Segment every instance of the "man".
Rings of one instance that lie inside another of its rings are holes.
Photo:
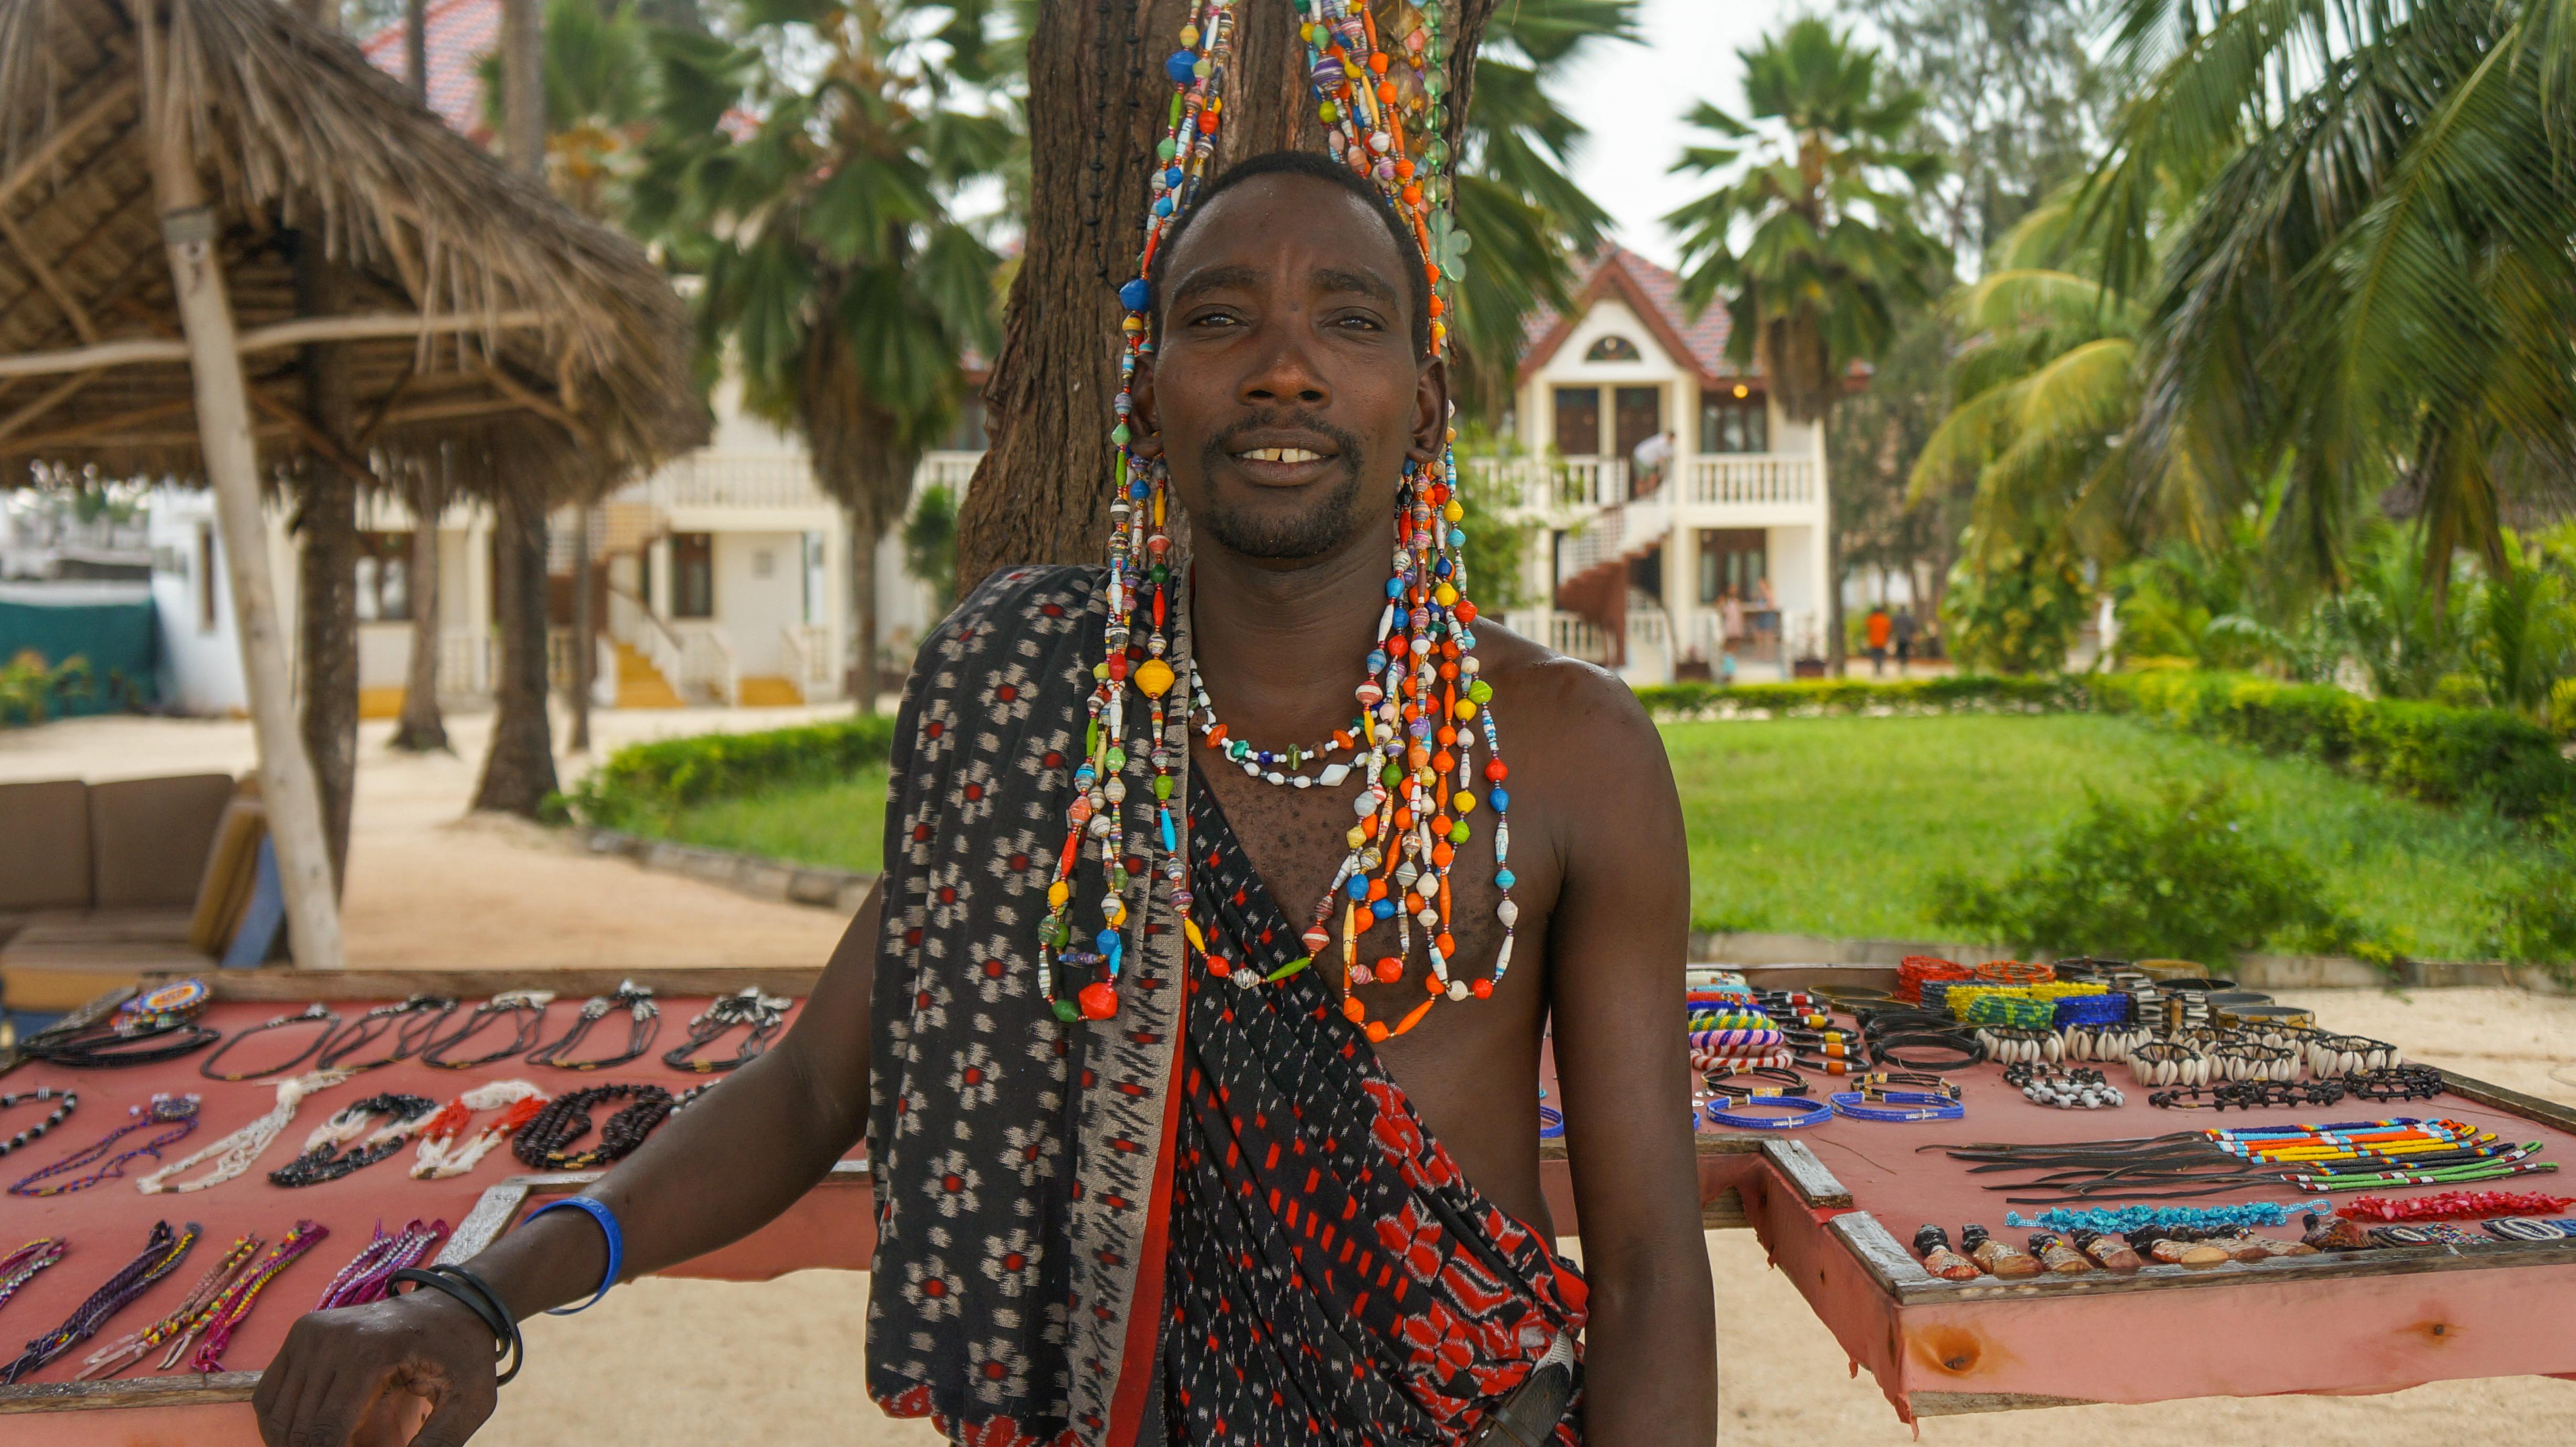
[[[1633,472],[1632,497],[1644,497],[1652,494],[1659,486],[1675,451],[1676,436],[1671,430],[1664,430],[1643,440],[1632,450]]]
[[[877,1401],[974,1443],[1550,1442],[1704,1446],[1715,1439],[1714,1316],[1700,1232],[1679,1012],[1688,880],[1678,803],[1653,725],[1615,678],[1486,625],[1473,651],[1509,734],[1514,923],[1494,860],[1462,849],[1451,872],[1456,960],[1494,961],[1509,926],[1520,947],[1489,998],[1445,1005],[1409,1034],[1353,1028],[1339,969],[1306,969],[1290,910],[1325,891],[1352,820],[1353,785],[1273,789],[1233,767],[1184,769],[1189,928],[1149,921],[1107,1018],[1060,1022],[1028,980],[1068,778],[1104,625],[1099,569],[1014,569],[986,581],[922,648],[897,726],[886,870],[786,1039],[672,1121],[586,1194],[620,1229],[624,1276],[660,1270],[732,1241],[785,1209],[866,1133],[880,1216],[867,1372]],[[1440,457],[1449,409],[1446,373],[1431,352],[1421,261],[1370,187],[1320,157],[1281,152],[1219,177],[1165,241],[1152,274],[1157,350],[1133,381],[1134,425],[1195,526],[1178,658],[1234,733],[1275,743],[1348,726],[1352,678],[1387,606],[1391,512],[1405,473]],[[463,1297],[429,1291],[299,1321],[255,1401],[269,1443],[330,1447],[427,1399],[421,1447],[456,1447],[493,1408],[494,1332]],[[590,1295],[607,1270],[606,1226],[563,1210],[523,1225],[465,1265],[517,1317]],[[1554,1049],[1587,1273],[1555,1258],[1535,1146],[1541,1035]],[[1425,995],[1419,949],[1396,980],[1349,991],[1380,1022]],[[1580,1399],[1560,1366],[1582,1330]]]
[[[1899,608],[1894,621],[1893,630],[1895,655],[1899,677],[1904,677],[1912,657],[1914,644],[1918,631],[1918,625],[1909,605]]]
[[[1874,677],[1883,675],[1894,623],[1884,603],[1875,603],[1863,622],[1865,637]]]

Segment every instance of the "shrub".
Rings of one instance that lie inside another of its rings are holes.
[[[2433,804],[2482,804],[2509,819],[2534,823],[2576,816],[2576,763],[2563,758],[2548,731],[2511,713],[2407,700],[2371,700],[2329,685],[2289,685],[2238,674],[2161,672],[2093,676],[2084,685],[2094,707],[2273,753],[2305,756]]]
[[[2225,962],[2237,951],[2275,943],[2302,950],[2346,951],[2360,943],[2360,929],[2328,903],[2321,874],[2305,860],[2248,838],[2245,813],[2221,782],[2192,788],[2173,783],[2152,803],[2107,798],[2088,787],[2089,805],[2064,831],[1997,884],[1952,871],[1934,877],[1932,915],[1937,923],[1970,932],[1967,937],[2070,953]]]
[[[1977,711],[2055,711],[2084,706],[2081,684],[2062,676],[2013,677],[1970,674],[1899,680],[1833,679],[1725,685],[1693,681],[1635,689],[1640,701],[1658,718],[1680,718],[1756,710],[1789,714],[1858,713],[1876,709],[1928,712]]]
[[[15,720],[27,723],[44,723],[56,706],[88,696],[90,689],[90,668],[85,656],[74,654],[59,665],[53,665],[36,649],[23,649],[0,667],[0,726]]]
[[[704,735],[639,744],[620,749],[576,786],[563,802],[585,824],[622,829],[664,820],[684,807],[780,786],[840,779],[888,758],[893,726],[891,717],[874,714],[762,732]]]
[[[2534,864],[2501,873],[2487,894],[2495,925],[2484,946],[2493,955],[2513,962],[2548,965],[2563,978],[2576,979],[2576,853],[2562,849]]]

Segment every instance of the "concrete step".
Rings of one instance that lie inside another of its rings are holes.
[[[751,676],[740,679],[740,704],[746,707],[789,707],[801,705],[806,700],[790,679],[782,676]]]

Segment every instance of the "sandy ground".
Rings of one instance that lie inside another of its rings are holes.
[[[353,962],[382,967],[820,962],[841,928],[830,912],[759,902],[706,884],[581,855],[540,830],[459,818],[474,781],[487,721],[451,719],[459,755],[411,758],[385,748],[389,724],[366,725],[346,916]],[[527,1326],[529,1361],[480,1447],[556,1447],[571,1440],[562,1424],[583,1421],[581,1439],[653,1447],[756,1441],[768,1447],[902,1447],[939,1441],[924,1425],[885,1420],[863,1395],[865,1273],[810,1271],[759,1284],[656,1280],[634,1283],[578,1319],[541,1318]],[[2395,1441],[2452,1440],[2515,1447],[2576,1443],[2576,1382],[2520,1378],[2436,1384],[2378,1397],[2217,1399],[2133,1407],[2072,1408],[1928,1421],[1922,1440],[1999,1447],[2172,1447],[2178,1443],[2294,1441],[2301,1447],[2382,1447]],[[1707,1236],[1721,1328],[1724,1440],[1731,1447],[1912,1442],[1868,1377],[1852,1379],[1841,1350],[1746,1230]],[[2537,1095],[2576,1105],[2576,1001],[2500,989],[2416,992],[2301,991],[2327,1025],[2402,1042],[2413,1055]],[[253,748],[248,724],[100,718],[0,733],[0,780],[75,776],[99,779],[249,766]],[[806,716],[793,710],[601,713],[595,726],[602,746],[721,728],[765,728]]]

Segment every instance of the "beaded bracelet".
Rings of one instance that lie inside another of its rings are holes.
[[[1555,1108],[1543,1105],[1538,1108],[1539,1122],[1539,1136],[1541,1140],[1561,1139],[1565,1133],[1562,1112]]]
[[[1906,1091],[1884,1091],[1877,1097],[1901,1108],[1885,1109],[1867,1104],[1868,1097],[1858,1092],[1836,1093],[1830,1097],[1832,1112],[1853,1119],[1896,1123],[1958,1119],[1964,1116],[1964,1107],[1952,1098],[1937,1093]]]
[[[2548,1242],[2576,1237],[2576,1218],[2549,1219],[2524,1217],[2483,1221],[2480,1226],[2489,1233],[2501,1239],[2520,1242]]]
[[[1713,1100],[1706,1107],[1706,1114],[1711,1123],[1740,1129],[1763,1130],[1790,1130],[1820,1125],[1833,1117],[1834,1106],[1818,1104],[1802,1097],[1772,1094],[1729,1100]],[[1747,1112],[1782,1110],[1795,1112],[1787,1115],[1760,1115]]]
[[[0,1156],[4,1156],[33,1142],[67,1119],[77,1106],[79,1097],[76,1091],[40,1087],[32,1091],[0,1095],[0,1109],[6,1109],[23,1103],[53,1100],[60,1102],[44,1119],[31,1126],[23,1128],[4,1141],[0,1141]]]

